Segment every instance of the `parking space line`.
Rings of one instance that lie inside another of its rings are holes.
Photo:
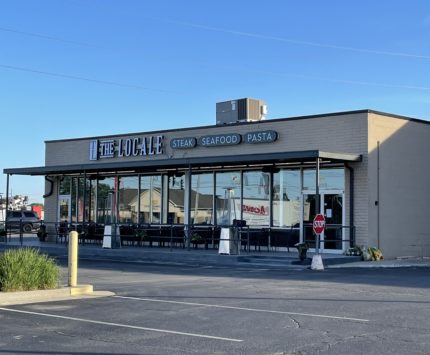
[[[39,316],[54,318],[69,320],[88,323],[119,327],[140,330],[171,334],[178,335],[218,340],[233,342],[242,342],[243,340],[239,339],[220,337],[208,335],[175,331],[169,330],[136,326],[118,323],[114,323],[94,320],[88,319],[65,316],[57,315],[53,314],[36,312],[21,310],[0,307],[0,311],[12,312],[16,313],[29,314]]]
[[[178,304],[194,306],[205,307],[218,308],[249,311],[257,312],[278,314],[293,315],[311,317],[332,319],[353,321],[362,322],[369,322],[370,320],[366,319],[336,316],[318,314],[304,313],[281,311],[270,310],[251,308],[231,306],[220,305],[189,302],[179,301],[175,301],[158,299],[140,298],[139,297],[121,296],[115,295],[114,298],[128,299],[133,300],[139,301],[156,302]]]

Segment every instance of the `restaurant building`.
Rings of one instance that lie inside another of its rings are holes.
[[[251,244],[263,250],[283,250],[297,242],[307,241],[315,247],[311,221],[319,211],[326,216],[327,229],[321,236],[321,250],[327,253],[341,253],[353,246],[374,246],[380,248],[386,258],[405,256],[430,256],[429,220],[430,168],[427,155],[430,150],[430,124],[426,121],[369,110],[365,110],[265,120],[265,103],[251,98],[218,103],[216,124],[209,126],[93,137],[46,141],[45,166],[4,169],[8,179],[14,174],[46,176],[45,217],[46,224],[67,221],[70,226],[91,223],[99,225],[136,225],[146,229],[166,227],[180,228],[186,241],[192,238],[192,231],[208,229],[212,231],[212,247],[219,227],[232,225],[236,221],[244,221],[251,232]]]

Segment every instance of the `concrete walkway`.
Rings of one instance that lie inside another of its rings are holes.
[[[241,250],[238,255],[219,255],[217,249],[190,249],[163,247],[141,247],[125,246],[115,249],[108,249],[96,244],[79,245],[79,259],[104,260],[115,262],[133,262],[137,263],[154,262],[173,264],[226,265],[257,267],[278,267],[309,268],[313,253],[308,253],[308,259],[304,262],[299,261],[297,252],[293,247],[290,252],[277,250],[269,251],[248,251]],[[361,257],[322,253],[323,267],[332,268],[358,267],[362,268],[387,267],[430,267],[430,258],[401,258],[393,260],[371,261],[361,261]],[[23,246],[35,247],[52,256],[67,259],[68,249],[66,244],[45,242],[41,243],[36,237],[28,235],[23,238]],[[21,246],[19,238],[12,238],[6,243],[0,243],[0,251],[9,248],[16,248]]]

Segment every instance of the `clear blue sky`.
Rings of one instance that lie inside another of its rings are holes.
[[[337,0],[217,1],[71,0],[1,0],[0,5],[0,117],[2,137],[0,168],[44,166],[44,141],[48,140],[205,125],[215,123],[215,102],[245,97],[261,98],[267,102],[269,111],[268,118],[275,118],[369,108],[424,119],[430,119],[430,1],[367,0],[353,1]],[[31,202],[42,202],[43,178],[12,176],[10,181],[13,194],[29,195]],[[0,174],[0,191],[5,195],[6,175]]]

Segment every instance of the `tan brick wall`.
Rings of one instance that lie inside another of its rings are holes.
[[[427,232],[429,184],[430,167],[424,159],[426,153],[430,151],[430,125],[414,121],[371,113],[356,113],[343,115],[276,121],[267,121],[259,123],[160,132],[165,138],[165,153],[161,156],[105,159],[94,162],[89,160],[89,138],[52,142],[46,143],[46,165],[55,165],[100,163],[130,160],[139,160],[154,159],[231,155],[309,150],[363,154],[363,161],[359,163],[351,163],[355,177],[354,196],[354,223],[356,227],[356,240],[358,245],[378,245],[378,207],[374,205],[377,198],[377,142],[380,141],[379,242],[384,253],[387,258],[403,255],[430,255],[429,233]],[[243,133],[261,130],[275,130],[280,135],[276,143],[255,145],[243,144],[236,146],[211,148],[199,147],[187,150],[172,150],[169,145],[171,138],[190,137],[224,133]],[[45,220],[55,222],[57,214],[57,184],[52,196],[46,200],[45,211]],[[349,208],[349,177],[347,176],[345,194],[346,212]],[[158,134],[156,133],[145,134],[118,135],[112,138],[138,137]],[[349,224],[349,213],[347,212],[345,223]]]
[[[299,151],[306,150],[319,150],[331,152],[363,154],[363,162],[350,164],[354,168],[355,179],[354,200],[356,235],[358,244],[367,244],[368,231],[367,154],[368,149],[367,142],[367,113],[352,114],[274,121],[269,120],[261,123],[222,126],[174,131],[156,132],[115,136],[114,138],[138,137],[161,134],[165,137],[165,152],[162,156],[142,157],[117,158],[89,161],[89,146],[90,138],[51,142],[46,143],[46,165],[89,164],[102,164],[108,162],[141,160],[143,165],[145,160],[191,157],[220,156],[261,153]],[[201,147],[185,150],[171,150],[170,145],[170,139],[184,137],[199,137],[205,135],[228,133],[237,133],[244,134],[250,131],[274,130],[278,132],[278,140],[270,144],[241,144],[237,146],[205,148]],[[56,218],[56,203],[49,202],[45,209],[54,209],[49,215]],[[345,189],[345,201],[349,207],[349,187]],[[349,223],[349,213],[347,208],[347,223]],[[100,139],[104,137],[96,137]]]
[[[165,159],[246,154],[311,150],[317,150],[350,153],[366,153],[366,146],[367,132],[364,126],[366,114],[357,114],[277,121],[266,121],[259,123],[221,126],[198,129],[194,129],[146,134],[119,135],[112,138],[123,138],[138,137],[162,134],[165,138],[165,151],[163,155],[153,156],[102,159],[98,161],[89,161],[89,143],[91,139],[81,139],[51,142],[47,142],[46,165],[52,165],[102,163],[120,161],[142,161],[154,159]],[[222,147],[200,147],[184,150],[171,150],[170,145],[171,138],[190,137],[198,137],[206,135],[225,133],[244,133],[264,130],[274,130],[278,132],[279,137],[277,141],[271,144],[241,144],[236,146]]]
[[[368,173],[369,189],[368,211],[369,215],[369,243],[377,246],[378,238],[378,207],[374,205],[377,199],[378,153],[378,147],[377,143],[379,140],[379,235],[380,247],[386,257],[430,255],[430,236],[428,225],[429,216],[428,199],[430,195],[430,166],[428,162],[428,152],[430,152],[430,124],[373,114],[369,114],[369,169]]]
[[[54,178],[54,185],[52,191],[52,195],[46,198],[44,202],[44,220],[47,225],[48,239],[52,241],[55,240],[56,231],[55,226],[56,221],[57,223],[58,199],[58,178]],[[46,181],[45,184],[45,193],[48,193],[50,190],[50,183]]]

